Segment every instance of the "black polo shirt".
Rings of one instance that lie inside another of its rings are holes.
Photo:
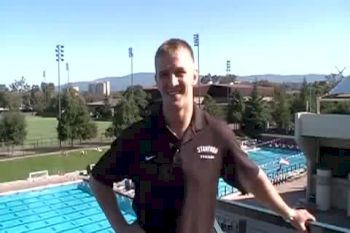
[[[218,120],[196,107],[189,127],[185,132],[181,140],[177,139],[167,128],[160,106],[150,116],[126,129],[103,156],[92,170],[92,176],[101,182],[112,187],[113,182],[120,181],[125,178],[131,178],[135,184],[135,196],[133,202],[133,207],[137,215],[138,221],[141,226],[148,233],[167,232],[196,233],[212,233],[213,229],[218,181],[220,175],[228,183],[243,191],[242,180],[238,180],[238,174],[243,173],[255,177],[258,172],[258,168],[240,148],[232,132],[224,122]]]

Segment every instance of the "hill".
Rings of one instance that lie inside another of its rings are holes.
[[[91,81],[72,82],[71,85],[74,86],[78,86],[80,91],[88,91],[88,88],[89,84],[96,82],[105,81],[109,81],[111,86],[111,91],[115,92],[116,91],[120,91],[124,90],[129,86],[131,85],[131,79],[130,75],[125,75],[127,76],[115,77],[107,77],[101,78]],[[155,73],[136,73],[133,75],[133,79],[134,85],[140,85],[144,87],[150,87],[155,85],[154,74]],[[68,84],[66,84],[62,86],[64,87]]]

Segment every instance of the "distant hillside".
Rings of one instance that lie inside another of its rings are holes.
[[[309,82],[320,81],[324,81],[326,75],[318,74],[296,75],[284,75],[267,74],[263,75],[238,76],[238,80],[243,81],[247,81],[252,82],[256,80],[267,80],[271,82],[280,83],[299,83],[303,82],[304,78]],[[108,77],[100,78],[92,81],[88,81],[76,82],[70,84],[79,87],[80,91],[88,91],[88,84],[98,81],[110,81],[111,85],[111,91],[115,92],[116,91],[121,91],[126,89],[131,84],[130,75],[119,77]],[[134,73],[134,85],[140,85],[144,87],[150,87],[155,85],[154,73]],[[67,85],[63,85],[63,89],[64,87]]]
[[[267,80],[271,82],[278,83],[288,82],[289,83],[302,83],[304,79],[305,78],[307,82],[323,81],[327,80],[325,78],[326,75],[322,74],[316,74],[296,75],[282,75],[270,74],[266,74],[264,75],[258,75],[242,76],[238,76],[238,80],[243,81],[249,81],[251,82],[256,80]]]
[[[100,81],[109,81],[111,85],[111,91],[115,92],[116,91],[120,91],[124,90],[129,86],[131,85],[131,80],[130,75],[126,75],[128,76],[116,77],[107,77],[101,78],[91,81],[74,82],[70,85],[77,86],[78,86],[80,91],[88,91],[88,87],[90,83],[92,83]],[[155,73],[136,73],[133,75],[133,79],[134,85],[140,85],[144,87],[150,87],[154,85],[155,85],[154,74]],[[66,85],[65,83],[64,88]]]

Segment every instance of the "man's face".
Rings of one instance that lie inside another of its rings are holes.
[[[190,53],[187,49],[183,48],[179,48],[175,53],[171,54],[166,54],[161,56],[156,59],[156,83],[162,97],[163,104],[174,107],[180,110],[193,101],[193,87],[197,81],[197,73],[195,69],[195,65]]]

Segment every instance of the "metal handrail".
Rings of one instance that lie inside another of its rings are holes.
[[[272,224],[279,227],[283,228],[294,229],[292,225],[284,220],[283,218],[271,211],[260,207],[245,204],[232,201],[221,200],[217,200],[217,209],[225,211],[237,215],[246,221],[247,218]],[[350,233],[350,229],[345,228],[332,225],[326,223],[316,222],[309,222],[307,225],[310,233]],[[241,231],[238,233],[246,233],[246,231]]]

